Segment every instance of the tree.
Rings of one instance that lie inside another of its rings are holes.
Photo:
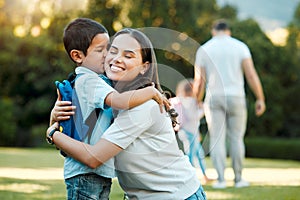
[[[219,18],[228,18],[232,23],[233,35],[248,44],[252,52],[255,65],[259,74],[266,94],[267,106],[267,113],[259,118],[254,117],[253,108],[254,98],[247,87],[249,106],[248,135],[263,135],[270,136],[299,137],[299,108],[298,103],[300,87],[299,80],[300,72],[298,64],[300,53],[299,49],[300,43],[300,8],[298,7],[289,28],[290,35],[286,47],[275,47],[262,31],[255,20],[251,19],[241,21],[236,18],[236,9],[228,5],[222,8],[218,7],[215,0],[116,0],[89,0],[88,11],[69,10],[65,12],[55,12],[50,16],[46,15],[50,20],[50,25],[35,36],[29,34],[18,37],[14,36],[15,20],[23,18],[15,18],[11,12],[13,7],[9,8],[13,1],[4,1],[4,6],[0,8],[0,24],[1,28],[0,37],[0,83],[1,87],[0,94],[0,135],[1,139],[0,145],[11,146],[31,146],[44,144],[44,132],[48,125],[49,114],[56,97],[56,92],[54,81],[66,78],[67,74],[74,70],[74,65],[65,53],[62,41],[62,35],[64,27],[71,20],[77,17],[89,17],[105,25],[112,35],[123,27],[144,28],[143,31],[150,36],[156,51],[160,69],[160,78],[165,88],[174,91],[177,82],[186,77],[193,77],[193,66],[196,49],[211,37],[210,33],[212,21]],[[41,20],[46,14],[37,8],[32,18],[32,27],[40,26]],[[151,27],[161,31],[153,35]]]
[[[18,146],[32,146],[44,142],[44,133],[48,123],[50,110],[56,98],[56,93],[54,81],[66,76],[66,71],[70,72],[71,66],[67,71],[65,67],[67,58],[63,51],[61,39],[62,37],[62,30],[59,34],[48,34],[47,30],[42,30],[40,35],[36,35],[26,34],[21,37],[17,37],[13,34],[15,25],[12,18],[5,18],[0,18],[0,24],[2,28],[0,34],[0,64],[1,68],[0,75],[0,83],[1,87],[0,96],[0,111],[0,115],[3,120],[0,124],[1,145]],[[1,10],[1,16],[8,16],[7,10]],[[33,27],[35,19],[32,19]],[[55,36],[59,37],[58,40]]]
[[[284,108],[285,116],[284,126],[280,133],[291,137],[300,136],[300,124],[299,126],[300,118],[299,114],[300,112],[299,102],[300,94],[300,69],[299,65],[300,53],[300,33],[299,35],[300,27],[300,2],[296,9],[292,20],[288,27],[289,32],[289,36],[287,40],[287,44],[284,49],[285,53],[284,55],[289,55],[288,57],[282,56],[286,58],[286,63],[282,69],[280,76],[281,81],[286,93],[284,101],[285,109]]]

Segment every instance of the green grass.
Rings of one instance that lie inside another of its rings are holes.
[[[55,149],[31,149],[9,148],[0,148],[0,200],[36,200],[45,199],[54,200],[65,199],[66,193],[62,172],[63,164],[63,159]],[[276,160],[247,158],[245,162],[245,167],[246,175],[255,181],[251,181],[251,187],[238,189],[231,186],[223,190],[216,190],[212,188],[210,184],[204,186],[208,199],[213,200],[255,200],[259,199],[266,200],[294,200],[299,199],[300,193],[300,162],[287,160]],[[116,179],[114,179],[112,188],[111,197],[112,200],[121,200],[123,196],[123,192],[120,187]],[[208,175],[213,171],[209,158],[207,158]],[[278,184],[272,184],[272,181],[278,181]],[[280,174],[279,180],[274,178]],[[289,185],[289,180],[295,182]],[[227,181],[232,185],[234,182]],[[286,172],[286,174],[281,174]]]

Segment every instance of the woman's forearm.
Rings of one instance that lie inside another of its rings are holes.
[[[90,167],[92,167],[88,164],[93,163],[94,163],[92,153],[88,153],[91,152],[91,146],[82,142],[75,140],[62,133],[58,131],[56,131],[53,136],[53,140],[56,146],[64,152],[69,156],[81,162]],[[102,164],[103,163],[99,163],[98,166]]]
[[[75,159],[92,168],[95,168],[101,165],[111,158],[118,154],[118,153],[123,150],[118,146],[104,139],[100,139],[94,146],[73,139],[62,133],[58,131],[56,131],[53,136],[53,140],[56,146],[63,151],[69,156],[74,158]]]

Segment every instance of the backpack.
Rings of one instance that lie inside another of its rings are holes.
[[[81,141],[88,136],[88,143],[89,141],[92,133],[101,109],[100,108],[96,108],[89,116],[83,124],[83,118],[78,97],[75,89],[74,88],[75,81],[78,76],[74,71],[73,73],[69,74],[68,79],[61,81],[63,82],[57,81],[55,81],[55,84],[61,95],[61,100],[64,101],[71,101],[72,105],[76,106],[76,108],[75,115],[71,116],[70,119],[62,121],[59,122],[59,130],[63,133],[76,140]],[[61,150],[61,154],[66,157],[67,155],[62,151]]]

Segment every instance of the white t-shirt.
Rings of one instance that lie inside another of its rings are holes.
[[[171,104],[172,104],[179,115],[178,117],[178,121],[180,125],[180,128],[182,128],[196,135],[200,134],[199,133],[200,120],[204,115],[204,111],[199,106],[196,99],[192,97],[175,97],[170,99]]]
[[[206,71],[206,77],[207,81],[206,90],[206,95],[210,96],[234,96],[243,97],[245,96],[244,85],[244,78],[242,66],[242,61],[247,58],[251,58],[251,54],[249,49],[246,44],[236,39],[226,35],[219,35],[214,37],[199,48],[196,54],[196,59],[195,63],[197,66],[204,67]]]
[[[179,150],[171,122],[170,117],[165,113],[161,113],[157,104],[154,100],[150,100],[145,103],[129,110],[122,111],[117,117],[114,122],[104,134],[103,138],[125,149],[115,157],[115,166],[120,185],[130,198],[146,200],[160,199],[161,200],[181,200],[187,198],[197,191],[200,185],[196,172],[185,155]]]
[[[187,136],[185,131],[187,131],[193,134],[194,135],[193,140],[196,141],[200,141],[199,128],[200,124],[200,120],[204,115],[204,111],[199,106],[197,102],[196,98],[190,97],[175,97],[169,99],[173,107],[174,107],[178,114],[179,131],[177,133],[180,139],[183,143],[185,153],[188,154],[190,149],[190,142]]]

